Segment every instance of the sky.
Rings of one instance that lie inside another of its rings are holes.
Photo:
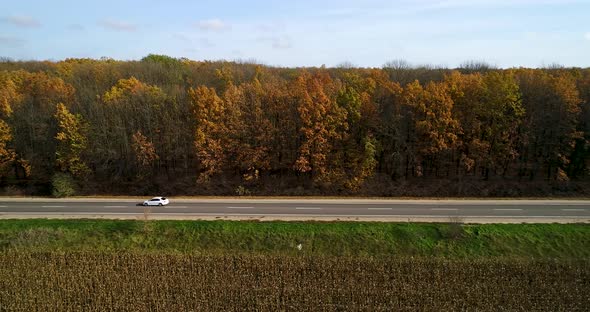
[[[362,67],[380,67],[390,61],[403,60],[411,64],[456,67],[467,61],[485,62],[496,67],[540,67],[558,64],[563,66],[590,67],[590,0],[291,0],[252,0],[248,1],[226,0],[127,0],[75,1],[55,0],[21,1],[0,0],[0,56],[16,60],[62,60],[68,58],[95,58],[107,57],[122,60],[137,60],[149,54],[161,54],[198,60],[233,60],[250,61],[273,66],[340,66],[344,64]]]

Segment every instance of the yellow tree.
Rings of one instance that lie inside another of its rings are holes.
[[[140,176],[142,176],[153,166],[154,162],[159,159],[159,157],[154,146],[153,142],[151,141],[144,135],[138,130],[132,137],[132,145],[136,158],[137,163],[139,164],[139,168]]]
[[[137,161],[140,165],[148,167],[153,165],[154,161],[158,159],[158,155],[157,155],[155,150],[154,145],[149,139],[138,130],[132,137],[134,151],[135,151]]]
[[[72,114],[63,103],[58,103],[56,107],[56,112],[54,116],[57,121],[58,127],[56,138],[58,142],[56,152],[56,162],[59,168],[63,172],[71,173],[74,177],[83,178],[91,171],[81,157],[87,147],[86,126],[80,114]]]
[[[17,86],[12,80],[7,72],[0,72],[0,177],[6,176],[16,157],[15,152],[8,146],[12,139],[12,131],[9,125],[6,121],[11,115],[13,111],[12,106],[21,100],[21,97],[17,90]]]
[[[102,164],[110,163],[110,166],[98,166],[113,178],[113,174],[132,174],[137,171],[135,164],[136,155],[133,146],[133,135],[138,131],[155,141],[156,150],[160,152],[160,145],[171,144],[157,139],[162,134],[161,129],[171,122],[163,118],[167,96],[159,87],[144,83],[134,77],[126,79],[121,79],[108,91],[103,94],[102,99],[103,104],[98,112],[100,118],[93,126],[93,144],[92,153],[98,158],[103,160]]]
[[[296,94],[292,95],[297,99],[297,108],[301,125],[299,129],[301,136],[301,141],[299,149],[298,158],[294,165],[294,169],[299,172],[305,173],[312,171],[311,157],[313,144],[317,135],[314,133],[316,120],[322,117],[322,112],[325,113],[319,106],[317,108],[307,90],[307,82],[310,78],[308,73],[304,73],[297,78],[293,89],[291,90]],[[319,144],[325,146],[326,142],[324,138],[320,138]],[[316,156],[316,160],[322,161],[322,159]],[[321,132],[323,129],[319,127],[318,131]]]
[[[16,162],[15,172],[18,177],[26,177],[30,175],[37,181],[48,182],[55,169],[56,141],[51,134],[56,133],[54,116],[57,103],[63,103],[70,106],[74,101],[74,88],[60,79],[43,72],[30,73],[21,71],[11,73],[12,79],[17,87],[20,99],[18,105],[13,105],[9,122],[12,129],[14,150],[19,156],[20,160]]]
[[[22,95],[18,91],[17,86],[11,78],[9,73],[5,72],[0,72],[0,115],[3,118],[8,118],[12,114],[14,105],[20,103],[22,100]]]
[[[571,155],[567,173],[569,177],[578,178],[590,176],[590,69],[585,69],[580,71],[577,81],[577,88],[580,93],[581,105],[581,112],[578,121],[578,131],[582,134],[576,141],[575,147]]]
[[[512,72],[508,71],[504,72],[493,71],[486,74],[483,80],[485,85],[484,106],[480,112],[479,117],[483,125],[483,139],[489,142],[488,160],[484,175],[488,178],[489,170],[493,170],[498,174],[506,175],[509,168],[509,164],[518,157],[517,145],[519,138],[519,131],[524,117],[525,111],[521,100],[520,91]]]
[[[487,178],[491,170],[502,175],[506,174],[509,163],[518,157],[517,146],[518,132],[524,113],[524,109],[521,103],[519,90],[513,75],[510,71],[503,72],[497,71],[492,71],[482,75],[478,73],[463,75],[456,71],[445,77],[445,81],[449,86],[453,100],[455,104],[453,112],[459,121],[461,128],[458,148],[460,152],[460,158],[467,172],[471,171],[478,167],[482,169],[482,174]]]
[[[387,75],[385,70],[372,70],[370,77],[375,83],[375,89],[371,97],[375,112],[370,109],[365,111],[364,115],[368,116],[367,123],[368,126],[375,129],[377,136],[376,140],[379,144],[379,150],[377,158],[380,171],[388,174],[393,180],[403,175],[407,178],[409,174],[409,167],[413,165],[411,156],[407,151],[410,134],[414,134],[412,121],[408,116],[409,107],[405,105],[402,95],[403,89],[398,82],[391,81]],[[377,117],[368,117],[376,113]]]
[[[331,174],[339,174],[331,169],[328,160],[335,142],[343,139],[343,130],[347,129],[346,120],[346,110],[338,106],[334,98],[330,97],[325,91],[336,90],[328,76],[324,75],[313,77],[308,72],[303,72],[294,82],[292,88],[292,95],[297,105],[299,125],[299,142],[298,157],[294,165],[295,170],[302,173],[310,172],[313,180],[317,182],[328,179],[329,181]]]
[[[143,129],[151,135],[155,132],[158,125],[159,115],[166,101],[166,94],[158,87],[144,83],[134,77],[127,79],[121,79],[108,91],[103,94],[102,99],[107,108],[111,109],[112,113],[120,114],[125,128],[131,133],[137,129]]]
[[[4,120],[0,119],[0,177],[6,176],[9,169],[16,157],[14,151],[8,148],[8,143],[12,140],[12,136],[10,128],[8,124]]]
[[[409,143],[410,147],[410,152],[414,151],[417,157],[414,159],[416,175],[420,176],[424,174],[425,169],[434,169],[436,174],[439,158],[444,155],[443,153],[453,148],[456,144],[459,125],[457,121],[452,115],[453,101],[446,85],[442,83],[429,82],[424,89],[417,81],[407,85],[404,91],[403,96],[404,104],[411,108],[413,124],[415,132]],[[428,168],[424,168],[425,164]]]
[[[225,112],[223,100],[218,96],[213,88],[208,88],[204,86],[188,89],[188,93],[193,109],[193,115],[196,122],[194,144],[201,167],[204,170],[199,174],[198,183],[207,183],[213,175],[221,171],[226,159],[225,148],[223,139],[226,134],[226,129],[223,123],[223,116]]]
[[[479,116],[485,105],[483,101],[485,89],[482,75],[478,73],[470,74],[462,74],[458,71],[454,71],[445,77],[445,82],[449,89],[450,94],[454,102],[453,113],[458,120],[461,128],[457,145],[458,155],[455,155],[459,160],[455,169],[457,175],[462,175],[461,168],[468,173],[475,172],[477,167],[484,165],[489,147],[487,143],[482,141],[482,122]]]
[[[261,171],[270,169],[271,163],[270,154],[273,149],[272,142],[275,130],[268,116],[271,112],[264,109],[263,105],[263,101],[266,96],[266,91],[256,77],[253,82],[241,85],[240,88],[241,101],[238,102],[240,113],[240,128],[235,130],[239,137],[240,145],[237,151],[237,161],[244,180],[248,182],[254,182],[259,178]]]
[[[236,86],[230,83],[228,84],[222,97],[222,109],[223,113],[219,116],[218,124],[223,132],[219,132],[218,138],[222,141],[225,153],[226,165],[234,168],[239,166],[239,155],[242,149],[244,141],[242,135],[244,129],[249,121],[242,118],[242,107],[245,100],[243,89],[241,86]]]
[[[523,125],[526,130],[523,142],[528,142],[527,146],[522,146],[522,163],[531,178],[544,171],[546,178],[554,178],[565,175],[564,169],[569,165],[570,159],[576,140],[582,137],[582,133],[576,129],[577,121],[581,112],[580,105],[582,101],[576,85],[575,78],[571,73],[563,72],[550,73],[545,71],[537,70],[522,69],[515,72],[522,95],[522,103],[527,113]]]

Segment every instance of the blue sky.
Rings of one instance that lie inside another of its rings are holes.
[[[556,63],[566,66],[590,67],[590,0],[364,0],[233,1],[229,0],[205,1],[172,0],[32,1],[4,1],[0,15],[0,56],[21,60],[60,60],[71,57],[110,57],[123,60],[138,59],[150,53],[163,54],[197,60],[254,60],[263,64],[279,66],[336,66],[345,62],[364,67],[381,67],[385,62],[402,59],[412,64],[427,64],[454,67],[468,60],[484,61],[500,67],[538,67]]]

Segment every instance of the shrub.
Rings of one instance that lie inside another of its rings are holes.
[[[243,186],[241,185],[237,187],[235,191],[237,195],[242,196],[250,196],[252,192]]]
[[[75,195],[76,191],[76,184],[74,180],[71,175],[64,173],[56,173],[52,179],[52,195],[59,198],[63,197],[67,197]]]

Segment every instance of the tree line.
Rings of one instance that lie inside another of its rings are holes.
[[[519,185],[523,194],[533,194],[539,186],[584,193],[590,176],[590,69],[557,67],[534,69],[525,68],[497,69],[474,62],[455,69],[410,66],[400,61],[387,63],[383,68],[356,68],[351,66],[331,68],[278,68],[253,63],[195,61],[159,55],[150,55],[139,61],[76,59],[53,62],[3,60],[0,64],[0,185],[5,193],[47,194],[53,191],[55,195],[119,193],[132,194],[164,193],[169,195],[188,194],[285,194],[440,195],[442,189],[455,189],[449,195],[479,195],[510,194],[509,185]],[[493,194],[489,194],[486,185],[495,185]]]

